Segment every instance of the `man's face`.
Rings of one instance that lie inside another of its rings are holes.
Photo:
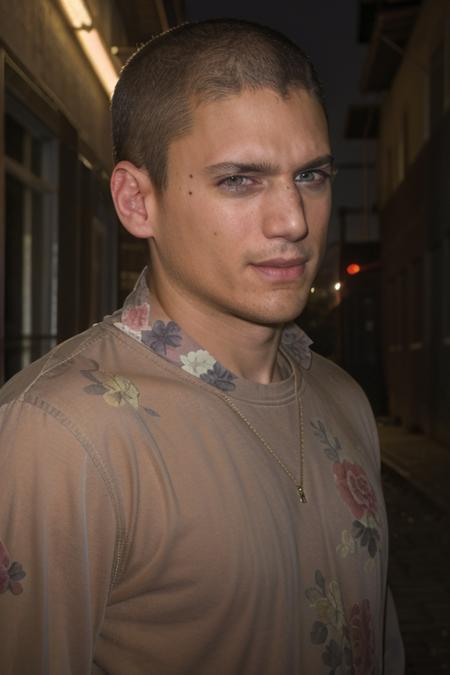
[[[293,90],[285,100],[272,89],[260,89],[200,105],[194,109],[192,130],[187,134],[171,143],[168,154],[168,186],[158,199],[156,227],[151,243],[153,278],[162,301],[174,293],[208,316],[235,317],[255,324],[278,325],[295,318],[303,309],[324,250],[331,203],[330,175],[332,171],[327,126],[320,104],[304,90]]]

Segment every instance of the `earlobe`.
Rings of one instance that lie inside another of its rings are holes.
[[[117,214],[125,229],[135,237],[148,238],[153,235],[153,219],[152,208],[154,188],[146,171],[138,168],[128,161],[121,161],[114,168],[111,178],[111,192]]]

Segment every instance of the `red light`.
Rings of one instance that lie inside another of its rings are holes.
[[[360,265],[356,263],[351,263],[353,264],[349,264],[346,269],[347,274],[351,275],[355,275],[359,273],[361,270],[361,269]]]

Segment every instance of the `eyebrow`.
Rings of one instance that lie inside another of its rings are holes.
[[[274,175],[280,172],[280,166],[269,162],[240,162],[228,161],[208,166],[204,169],[204,173],[208,175],[233,174],[239,175],[247,173],[267,175]],[[334,157],[330,154],[317,157],[311,160],[297,168],[295,172],[299,172],[328,165],[334,166]]]

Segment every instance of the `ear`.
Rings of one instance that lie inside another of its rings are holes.
[[[117,214],[121,222],[127,231],[135,237],[148,238],[153,236],[155,191],[148,173],[143,169],[138,168],[129,161],[121,161],[114,167],[111,179],[111,192]]]

